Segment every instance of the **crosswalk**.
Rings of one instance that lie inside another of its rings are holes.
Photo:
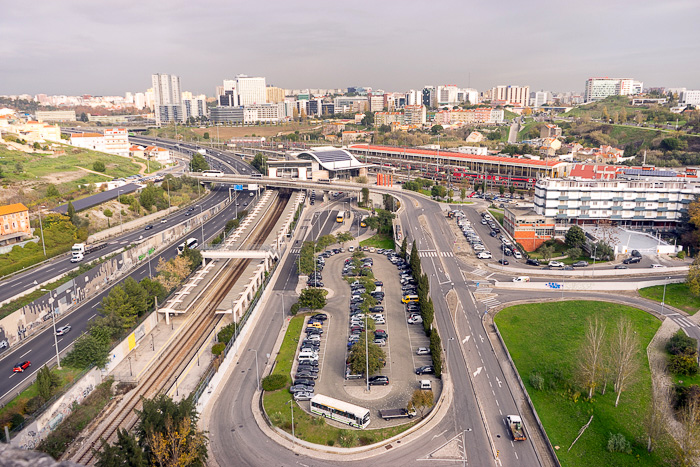
[[[470,274],[477,275],[475,276],[485,277],[492,273],[491,272],[478,268],[470,272]]]
[[[688,319],[677,313],[671,313],[667,315],[680,326],[684,328],[686,328],[695,327],[696,325]]]
[[[301,249],[302,248],[293,248],[290,250],[290,254],[294,254],[295,255],[300,253]]]
[[[500,305],[500,301],[495,294],[487,296],[483,296],[481,290],[479,290],[479,293],[475,295],[476,300],[480,303],[486,305],[489,309]]]
[[[419,251],[419,257],[454,257],[454,253],[451,251],[445,251],[425,250],[421,250],[423,251]]]

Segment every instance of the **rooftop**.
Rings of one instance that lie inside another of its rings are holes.
[[[0,215],[4,215],[16,213],[21,212],[28,211],[27,207],[21,203],[17,203],[15,204],[8,205],[2,206],[0,206]]]

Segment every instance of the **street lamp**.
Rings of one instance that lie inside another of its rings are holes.
[[[40,221],[40,229],[41,233],[42,241],[43,252],[45,257],[47,256],[45,246],[44,236],[43,229],[43,224],[42,220],[41,211],[45,206],[41,205],[38,210]]]
[[[293,410],[294,400],[292,399],[291,398],[289,402],[291,413],[291,427],[292,431],[293,445],[295,444],[295,440],[294,423],[294,414]]]
[[[197,205],[194,206],[198,207],[196,206],[200,207],[200,215],[201,229],[202,245],[204,246],[205,241],[204,232],[204,225],[203,212],[203,208],[201,204]]]
[[[447,348],[447,355],[445,369],[446,370],[445,373],[449,372],[448,371],[449,364],[450,346],[451,341],[455,341],[454,337],[452,337],[448,339]]]
[[[44,289],[40,290],[50,292],[51,295],[48,301],[51,308],[51,314],[52,318],[53,330],[55,344],[57,364],[57,369],[61,370],[60,358],[58,344],[56,329],[55,314],[55,310],[53,306],[55,299],[53,295],[50,290]]]
[[[121,207],[120,194],[122,190],[118,190],[118,199],[119,207],[118,205],[120,220],[120,225],[121,233],[123,233],[123,229],[122,216],[121,211],[122,211]]]
[[[665,297],[667,282],[671,279],[670,275],[669,277],[667,277],[665,282],[664,283],[663,293],[662,298],[661,309],[661,313],[662,315],[664,311],[665,301]]]
[[[258,361],[257,350],[255,349],[249,349],[249,351],[251,351],[255,352],[256,372],[256,378],[258,392],[260,389],[260,383],[259,372]]]

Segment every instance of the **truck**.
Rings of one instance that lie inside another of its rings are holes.
[[[514,441],[524,441],[527,439],[525,433],[524,426],[521,417],[517,415],[508,415],[506,418],[509,427]]]
[[[206,149],[198,149],[197,152],[202,155],[206,155]]]
[[[395,409],[383,409],[379,410],[379,414],[381,418],[387,420],[401,418],[407,418],[412,419],[416,414],[415,409],[408,410],[407,408],[397,408]]]
[[[100,243],[92,245],[87,245],[83,243],[77,243],[72,246],[71,251],[71,262],[73,263],[82,261],[84,258],[84,256],[91,253],[102,249],[106,247],[108,243]]]

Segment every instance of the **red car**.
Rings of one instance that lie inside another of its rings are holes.
[[[24,362],[16,364],[13,369],[13,372],[17,373],[18,372],[22,372],[31,366],[31,362],[29,361],[24,361]]]

